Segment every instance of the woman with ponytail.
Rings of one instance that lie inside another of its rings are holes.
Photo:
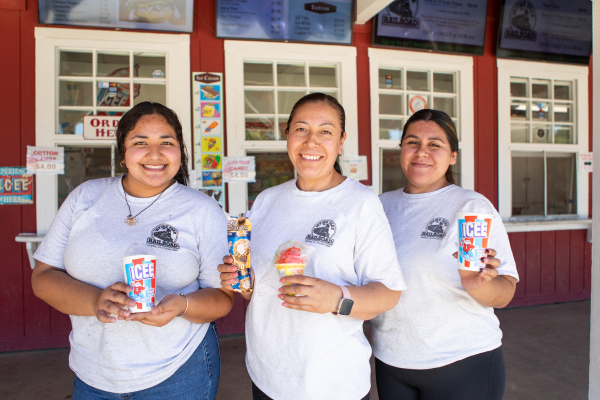
[[[518,276],[508,237],[500,216],[489,201],[482,195],[455,185],[452,168],[456,163],[459,149],[455,125],[448,115],[440,111],[425,109],[414,113],[405,124],[401,141],[400,165],[409,183],[406,187],[379,195],[393,232],[398,257],[409,289],[392,310],[382,313],[373,320],[373,342],[379,398],[383,400],[462,400],[502,400],[505,382],[504,360],[501,344],[502,333],[493,309],[505,307],[513,297]],[[493,212],[489,246],[482,260],[487,265],[479,272],[457,270],[456,252],[458,245],[457,211]],[[502,259],[495,258],[498,252]]]
[[[334,97],[315,92],[300,99],[292,109],[286,130],[288,154],[299,178],[261,192],[246,216],[252,221],[252,265],[255,275],[254,293],[243,294],[250,301],[246,317],[247,367],[253,382],[252,394],[255,400],[273,399],[278,400],[353,400],[368,399],[370,390],[370,346],[363,332],[363,322],[395,306],[405,286],[394,249],[392,235],[381,204],[372,190],[353,180],[342,175],[335,162],[341,152],[346,139],[344,110]],[[288,276],[274,282],[268,279],[274,268],[272,261],[278,246],[291,239],[315,248],[302,276]],[[237,276],[236,267],[223,263],[220,267],[223,288],[231,290],[231,284]],[[224,261],[228,263],[232,261],[228,256]]]
[[[233,293],[221,288],[217,266],[228,252],[225,216],[215,201],[188,186],[188,161],[180,122],[173,111],[159,103],[141,102],[122,116],[117,131],[118,163],[128,171],[124,176],[86,181],[71,192],[59,210],[35,257],[37,261],[32,276],[34,294],[58,310],[70,315],[72,323],[69,364],[75,375],[73,399],[215,399],[220,373],[220,363],[217,332],[213,321],[226,315],[233,305]],[[137,304],[129,295],[143,285],[143,280],[135,281],[135,289],[123,282],[124,272],[121,257],[141,254],[156,254],[156,285],[153,293],[155,304],[151,311],[134,313],[126,309]],[[127,254],[135,243],[135,254]]]

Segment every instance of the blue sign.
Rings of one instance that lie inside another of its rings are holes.
[[[322,1],[290,0],[217,0],[217,38],[255,39],[344,44],[352,44],[352,16],[353,0]]]
[[[18,205],[23,204],[33,204],[33,180],[32,175],[26,173],[27,168],[23,167],[0,167],[0,204],[14,204]]]

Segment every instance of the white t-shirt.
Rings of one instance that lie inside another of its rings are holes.
[[[509,275],[518,280],[518,274],[506,231],[499,215],[490,202],[478,193],[451,185],[433,192],[421,194],[407,194],[401,189],[381,194],[380,198],[392,229],[397,253],[408,287],[395,308],[376,317],[373,321],[373,349],[375,357],[394,367],[410,369],[429,369],[444,366],[468,357],[498,348],[501,344],[502,333],[493,309],[479,304],[466,291],[461,284],[456,261],[452,254],[458,251],[458,229],[457,212],[461,210],[487,212],[493,209],[494,218],[492,222],[488,247],[495,249],[502,265],[497,269],[500,275]],[[480,199],[484,201],[466,202],[470,199]]]
[[[128,212],[120,177],[87,181],[76,188],[61,207],[41,245],[34,256],[37,260],[66,271],[73,278],[102,289],[118,281],[124,281],[124,273],[121,259],[133,243],[146,243],[150,239],[157,258],[155,299],[158,304],[165,295],[182,292],[186,294],[202,288],[221,288],[219,273],[216,268],[228,251],[225,215],[214,200],[195,190],[176,183],[169,187],[155,203],[139,215],[137,226],[127,226],[124,222]],[[119,321],[111,324],[102,323],[96,317],[70,316],[73,328],[70,334],[70,367],[84,383],[105,391],[121,393],[138,391],[154,386],[170,377],[192,354],[203,339],[209,324],[198,324],[176,317],[168,324],[160,328],[136,322]],[[134,216],[157,198],[138,198],[126,196]]]
[[[304,243],[316,249],[305,269],[305,275],[319,278],[338,285],[361,286],[371,282],[380,282],[395,292],[406,288],[395,252],[391,232],[380,202],[372,191],[354,180],[347,178],[344,182],[332,189],[322,192],[307,192],[299,190],[294,180],[261,192],[248,215],[253,225],[251,242],[252,252],[252,263],[255,273],[255,289],[247,311],[246,328],[247,355],[246,362],[251,379],[262,391],[275,400],[362,399],[370,389],[370,346],[363,332],[363,321],[347,316],[338,316],[331,313],[321,314],[289,309],[282,306],[276,288],[265,283],[267,270],[271,267],[275,252],[279,245],[291,239]]]

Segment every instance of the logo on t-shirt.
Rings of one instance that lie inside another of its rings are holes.
[[[449,225],[449,221],[444,218],[435,218],[429,222],[427,226],[425,231],[421,232],[420,238],[432,239],[436,239],[441,240],[445,236],[445,232]]]
[[[336,225],[334,221],[326,219],[318,222],[312,229],[312,233],[306,236],[305,241],[308,242],[316,243],[325,245],[329,247],[333,245],[334,240],[332,239],[336,232]]]
[[[158,247],[171,250],[178,250],[181,246],[177,243],[178,235],[178,230],[172,226],[168,224],[160,224],[152,229],[151,236],[147,238],[147,244],[154,247]]]

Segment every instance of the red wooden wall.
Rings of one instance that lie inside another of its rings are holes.
[[[22,232],[35,232],[35,205],[21,206],[0,206],[0,250],[3,254],[2,281],[0,300],[0,352],[5,351],[68,346],[69,318],[48,306],[33,295],[30,283],[31,272],[24,245],[15,242],[13,237]],[[35,49],[34,28],[39,25],[37,21],[37,0],[0,0],[0,52],[4,57],[4,62],[0,63],[0,76],[4,79],[0,89],[0,111],[3,123],[1,132],[0,166],[14,166],[25,165],[26,145],[35,145]],[[590,297],[591,245],[585,242],[585,231],[512,233],[510,237],[521,278],[516,295],[510,306],[518,306],[585,299]],[[485,55],[474,58],[475,140],[475,188],[498,205],[498,153],[496,60],[495,56],[496,34],[498,26],[499,0],[489,0]],[[215,0],[196,0],[194,19],[194,31],[191,35],[191,71],[224,72],[224,55],[223,40],[215,38]],[[355,26],[353,41],[357,51],[357,88],[358,104],[359,152],[371,159],[370,131],[370,104],[368,51],[371,41],[371,23]],[[243,333],[247,302],[238,296],[232,313],[217,321],[220,334]],[[592,80],[590,75],[590,151],[592,122]],[[371,179],[362,183],[370,185]]]

